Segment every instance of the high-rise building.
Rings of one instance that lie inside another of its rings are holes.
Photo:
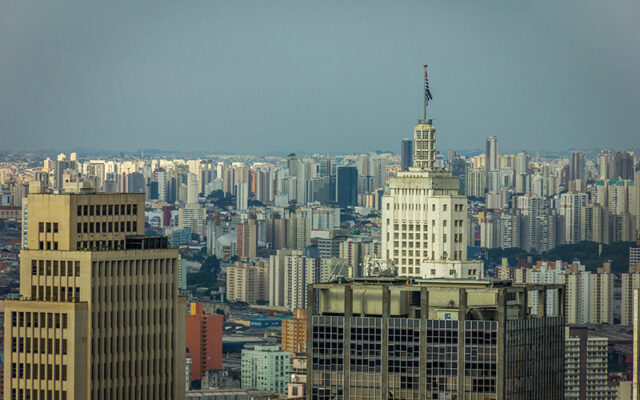
[[[414,143],[412,139],[406,138],[401,140],[401,167],[402,171],[406,171],[409,168],[413,166],[413,155],[414,151],[413,147]]]
[[[640,399],[640,289],[633,289],[633,359],[633,371],[632,388],[633,400],[637,400]]]
[[[5,384],[5,399],[184,399],[185,299],[178,296],[178,250],[167,248],[166,238],[144,236],[144,194],[52,194],[31,192],[28,203],[27,241],[20,258],[20,300],[5,302],[5,362],[11,375]]]
[[[336,202],[341,207],[356,206],[358,194],[357,188],[358,184],[358,173],[356,167],[348,166],[341,166],[337,168],[336,179]]]
[[[623,179],[634,179],[634,167],[635,161],[633,155],[627,151],[622,152],[617,152],[614,158],[614,176],[619,177]]]
[[[255,305],[258,301],[268,301],[268,295],[269,284],[268,275],[269,264],[264,261],[246,262],[242,262],[236,261],[234,265],[226,268],[226,295],[228,301],[240,301]]]
[[[206,209],[197,204],[187,204],[186,206],[179,209],[178,218],[178,227],[183,228],[190,228],[192,232],[198,234],[202,239],[206,233]]]
[[[576,262],[567,267],[565,279],[566,285],[566,313],[567,323],[572,324],[600,324],[604,323],[613,324],[614,293],[613,288],[614,276],[610,271],[610,266],[605,265],[604,267],[598,269],[597,273],[592,273],[585,270],[585,266]]]
[[[241,362],[242,366],[241,373],[241,386],[244,388],[253,388],[265,390],[275,393],[287,393],[288,385],[290,378],[290,353],[287,351],[281,351],[278,345],[257,345],[252,348],[243,348]]]
[[[572,244],[579,243],[582,239],[582,216],[587,203],[588,197],[586,193],[564,193],[560,195],[560,215],[564,216],[565,234],[565,243]]]
[[[608,339],[604,337],[589,336],[587,327],[566,327],[565,354],[565,378],[564,399],[591,399],[616,400],[616,387],[608,385]]]
[[[621,325],[633,325],[633,294],[634,290],[640,288],[640,264],[636,263],[629,267],[628,273],[621,273]]]
[[[256,259],[257,245],[257,220],[250,218],[244,223],[236,225],[236,246],[238,258],[244,260]]]
[[[397,268],[399,275],[427,278],[446,277],[466,278],[483,276],[483,265],[481,261],[467,261],[467,246],[465,235],[467,201],[465,196],[459,194],[459,180],[449,172],[435,166],[436,141],[435,128],[431,120],[420,120],[414,129],[414,167],[405,172],[400,172],[389,181],[389,193],[383,196],[382,205],[382,258],[392,261]]]
[[[306,309],[294,309],[292,318],[283,318],[281,328],[281,346],[283,351],[288,351],[292,353],[302,353],[306,352],[307,326],[307,313]]]
[[[490,136],[486,138],[485,166],[486,170],[488,171],[499,170],[498,159],[499,159],[498,154],[498,142],[496,136]]]
[[[236,210],[246,210],[248,207],[249,188],[247,183],[239,183],[236,188]]]
[[[544,304],[544,293],[550,289],[562,291],[561,285],[518,286],[505,281],[463,280],[438,280],[410,283],[406,279],[376,278],[312,285],[309,289],[307,344],[307,395],[314,399],[356,398],[469,399],[563,399],[564,319],[562,315],[546,315],[542,306],[538,315],[531,315],[527,304],[527,294],[538,290],[540,302]]]
[[[586,180],[586,173],[585,154],[582,152],[572,152],[569,165],[569,175],[568,177],[569,181],[578,180]]]
[[[203,304],[194,302],[190,304],[190,313],[186,317],[186,346],[189,352],[192,361],[190,373],[191,380],[200,380],[205,374],[207,370],[218,370],[222,369],[222,337],[224,321],[224,317],[219,314],[208,315],[204,313]]]
[[[636,241],[636,246],[630,246],[629,251],[629,268],[640,268],[637,264],[640,264],[640,239]]]

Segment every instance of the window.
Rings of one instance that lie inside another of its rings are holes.
[[[44,222],[39,222],[38,227],[39,225],[39,231],[40,233],[44,233]]]
[[[77,216],[81,216],[82,214],[82,207],[83,206],[79,205],[77,207]]]
[[[47,233],[51,233],[52,231],[52,227],[50,222],[47,222],[46,225],[46,231]]]

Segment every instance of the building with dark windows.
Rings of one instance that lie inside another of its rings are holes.
[[[31,190],[28,199],[27,239],[20,255],[20,300],[5,300],[5,399],[57,399],[61,400],[108,399],[184,399],[185,377],[185,298],[178,296],[179,265],[178,250],[167,248],[167,239],[162,237],[144,237],[144,193],[86,193],[82,190],[76,193],[54,194]]]
[[[509,281],[442,279],[415,281],[399,278],[365,278],[336,283],[319,283],[308,287],[307,342],[307,398],[312,399],[484,399],[563,399],[564,315],[545,315],[546,306],[537,307],[541,314],[532,314],[528,305],[528,295],[535,292],[543,305],[548,291],[558,290],[560,299],[564,299],[562,285],[514,285]]]
[[[358,171],[356,167],[350,166],[341,166],[337,168],[336,176],[336,201],[340,207],[357,206],[358,188]]]
[[[414,151],[413,146],[413,139],[406,138],[401,140],[401,169],[404,171],[413,166],[413,155]]]

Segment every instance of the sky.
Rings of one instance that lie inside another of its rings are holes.
[[[0,0],[0,150],[59,150],[90,149],[134,152],[143,149],[261,154],[310,153],[362,153],[378,150],[399,152],[401,138],[412,136],[413,127],[422,114],[423,64],[429,64],[429,83],[434,98],[428,112],[437,128],[437,147],[442,150],[482,149],[487,136],[497,135],[500,151],[640,148],[640,3],[636,0],[560,0],[282,1],[146,0],[130,1]]]

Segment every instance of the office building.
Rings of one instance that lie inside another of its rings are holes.
[[[226,295],[228,301],[239,301],[251,304],[255,304],[259,301],[267,301],[269,285],[268,274],[269,267],[268,263],[264,261],[244,262],[236,261],[234,265],[226,268]]]
[[[565,328],[565,386],[564,393],[565,399],[583,399],[616,400],[616,388],[608,384],[608,339],[604,337],[589,336],[589,331],[587,327],[573,326]]]
[[[350,166],[341,166],[337,168],[336,177],[336,202],[341,208],[357,205],[358,189],[357,191],[358,183],[358,172],[356,167]]]
[[[413,139],[406,138],[401,140],[401,167],[402,171],[407,171],[409,167],[413,167],[413,151],[414,153],[413,144]]]
[[[283,319],[281,327],[281,347],[283,351],[288,351],[292,353],[302,353],[306,352],[307,326],[307,313],[306,309],[293,309],[293,316],[290,318]]]
[[[5,399],[180,399],[184,399],[185,299],[178,296],[178,250],[167,248],[166,238],[144,236],[144,194],[87,194],[83,193],[55,194],[31,192],[28,203],[27,242],[20,259],[20,300],[5,301],[5,365],[10,373],[5,381]]]
[[[224,317],[218,314],[208,315],[204,313],[203,304],[194,302],[190,304],[190,313],[186,317],[186,346],[188,350],[192,361],[190,373],[191,380],[201,380],[207,370],[218,370],[222,369],[222,338],[224,321]]]
[[[276,393],[287,393],[287,388],[290,378],[290,356],[289,352],[280,350],[279,346],[275,345],[257,345],[252,348],[244,348],[242,351],[241,366],[241,384],[242,388],[252,388],[264,390]]]
[[[458,194],[459,180],[443,169],[435,167],[436,139],[436,129],[431,120],[420,120],[414,129],[414,167],[405,172],[400,172],[389,181],[389,193],[383,196],[382,205],[382,257],[393,262],[401,276],[412,276],[424,278],[453,277],[462,278],[483,277],[483,262],[467,260],[467,246],[465,235],[467,198]]]
[[[309,289],[307,348],[307,397],[319,400],[341,398],[377,399],[383,398],[428,399],[563,399],[564,319],[562,315],[547,315],[541,305],[539,315],[530,314],[527,304],[527,294],[538,290],[542,306],[545,292],[550,289],[562,290],[561,285],[518,286],[505,281],[463,280],[429,280],[412,283],[400,278],[352,279],[344,283],[314,284]]]

